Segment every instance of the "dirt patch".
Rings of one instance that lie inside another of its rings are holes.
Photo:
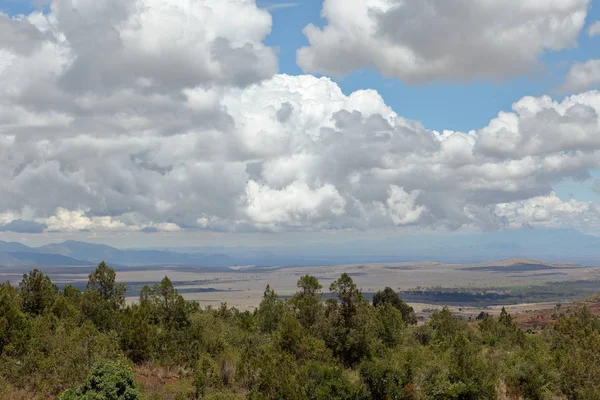
[[[559,317],[567,315],[584,306],[588,308],[593,315],[600,316],[600,296],[595,296],[592,298],[588,299],[563,306],[557,306],[552,309],[541,310],[514,315],[514,320],[517,325],[522,328],[535,330],[539,330],[554,324]]]

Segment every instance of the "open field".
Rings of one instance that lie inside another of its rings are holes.
[[[482,309],[489,309],[493,312],[495,306],[508,305],[516,311],[546,308],[552,308],[557,302],[566,303],[589,296],[600,291],[600,268],[566,263],[545,263],[540,261],[521,259],[514,259],[476,264],[446,264],[435,262],[420,262],[299,267],[125,267],[117,268],[117,279],[127,285],[128,302],[135,301],[143,285],[156,283],[168,275],[184,298],[198,301],[204,305],[218,306],[223,302],[243,310],[255,308],[260,301],[265,288],[269,283],[281,297],[291,296],[296,290],[296,283],[302,275],[309,274],[316,276],[323,285],[325,296],[330,283],[344,273],[349,273],[367,297],[387,286],[401,292],[403,297],[424,315],[442,306],[449,306],[458,313],[467,316],[475,315]],[[83,289],[91,268],[70,266],[66,267],[39,267],[60,286],[71,284]],[[31,267],[13,267],[0,270],[0,280],[16,284]]]

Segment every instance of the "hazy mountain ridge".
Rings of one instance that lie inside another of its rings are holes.
[[[86,265],[105,261],[113,265],[132,266],[160,265],[203,266],[221,267],[246,265],[269,266],[309,266],[366,263],[437,261],[445,263],[479,263],[491,260],[503,260],[518,259],[520,263],[533,260],[538,264],[543,263],[570,262],[583,265],[600,265],[600,238],[569,229],[520,229],[499,232],[455,235],[429,234],[394,236],[379,240],[348,241],[343,243],[321,243],[292,246],[239,247],[190,247],[178,249],[120,249],[105,245],[70,240],[32,248],[17,242],[0,242],[0,265],[8,266],[23,265],[34,265],[38,261],[44,265]],[[44,259],[40,254],[62,256],[63,258]]]
[[[142,265],[159,265],[163,264],[176,265],[213,266],[222,266],[235,264],[235,259],[224,254],[191,254],[157,250],[136,250],[118,249],[110,246],[76,241],[67,241],[60,243],[51,244],[39,247],[31,247],[15,242],[0,242],[0,265],[6,266],[35,265],[54,265],[58,266],[75,265],[86,265],[95,264],[104,261],[113,265],[135,266]]]

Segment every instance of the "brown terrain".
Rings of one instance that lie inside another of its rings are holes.
[[[593,315],[600,316],[600,295],[596,295],[581,301],[575,302],[565,305],[557,305],[551,309],[537,310],[514,315],[514,320],[518,327],[535,330],[539,330],[554,324],[558,317],[567,315],[582,307],[587,307]]]

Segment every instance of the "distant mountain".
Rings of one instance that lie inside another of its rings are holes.
[[[96,263],[102,261],[106,261],[107,263],[132,266],[141,265],[183,265],[206,266],[219,266],[236,265],[236,259],[224,254],[210,254],[182,253],[160,250],[122,250],[109,246],[76,241],[71,240],[60,243],[47,245],[35,249],[37,252],[47,254],[57,254],[70,257],[77,259],[84,259]]]
[[[566,261],[589,265],[600,265],[600,237],[585,234],[573,229],[523,229],[481,233],[458,233],[396,234],[381,238],[350,240],[344,242],[301,244],[294,246],[266,247],[215,247],[170,249],[179,252],[199,252],[216,251],[230,255],[239,261],[241,265],[320,265],[413,261],[438,261],[448,263],[477,263],[486,261],[516,258],[534,259],[555,262]]]
[[[80,266],[89,265],[90,261],[84,261],[56,254],[46,254],[31,252],[0,252],[0,265],[5,267],[18,266]]]
[[[31,248],[23,244],[16,242],[8,242],[0,241],[0,252],[14,252],[29,251],[32,249]]]
[[[252,247],[219,247],[164,249],[120,249],[109,246],[76,241],[67,241],[34,248],[18,243],[0,242],[0,265],[82,265],[95,264],[103,260],[115,266],[149,266],[154,265],[223,267],[241,265],[272,266],[302,266],[413,261],[438,261],[448,263],[478,263],[484,261],[517,258],[533,259],[551,262],[573,262],[584,265],[600,265],[600,237],[588,235],[572,229],[519,229],[491,233],[415,234],[399,234],[371,240],[357,240],[333,243],[328,242],[300,244],[292,246]]]

